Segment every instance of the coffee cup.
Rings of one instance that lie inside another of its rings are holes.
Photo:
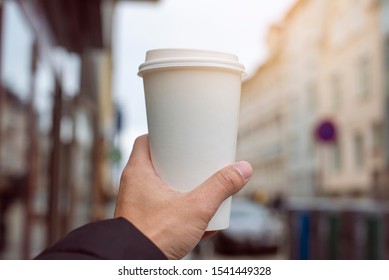
[[[143,77],[151,158],[154,167],[157,173],[169,186],[183,192],[191,191],[220,169],[235,162],[236,147],[242,75],[245,75],[243,66],[235,55],[213,51],[186,49],[158,49],[147,52],[145,62],[140,65],[138,75]],[[227,198],[219,208],[209,224],[207,230],[220,230],[228,227],[230,218],[231,198]]]

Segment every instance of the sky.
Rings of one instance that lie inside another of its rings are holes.
[[[266,33],[269,26],[279,22],[295,0],[278,0],[274,1],[256,0],[161,0],[156,3],[143,3],[135,1],[121,1],[117,6],[114,17],[113,47],[114,63],[114,96],[124,114],[123,130],[120,140],[120,146],[123,153],[123,159],[126,161],[132,149],[133,143],[137,136],[147,133],[147,124],[143,90],[143,81],[137,74],[139,65],[144,62],[146,50],[162,48],[180,48],[203,49],[227,52],[237,55],[241,63],[244,64],[249,78],[266,58]]]

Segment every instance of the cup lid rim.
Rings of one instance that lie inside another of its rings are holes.
[[[223,68],[229,70],[240,72],[244,76],[246,75],[244,66],[239,62],[237,56],[229,53],[214,51],[191,49],[154,49],[156,50],[151,50],[146,53],[146,61],[140,65],[138,75],[142,77],[146,71],[164,68],[181,67],[210,67]]]

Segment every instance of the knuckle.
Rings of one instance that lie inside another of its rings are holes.
[[[148,137],[148,135],[146,134],[139,136],[135,139],[134,143],[134,147],[141,145],[141,143],[142,143],[146,141],[147,141]]]
[[[134,143],[134,147],[138,146],[144,137],[145,136],[139,136],[135,139]]]
[[[237,184],[237,181],[236,174],[227,169],[223,169],[216,173],[216,178],[217,180],[224,189],[229,193],[233,193]]]

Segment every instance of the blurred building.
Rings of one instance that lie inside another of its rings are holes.
[[[110,154],[113,148],[113,140],[117,131],[116,120],[117,112],[111,94],[112,61],[111,42],[112,19],[116,0],[32,0],[9,0],[0,2],[0,47],[1,51],[0,72],[0,258],[30,258],[70,230],[86,222],[103,218],[107,216],[106,205],[113,195],[112,164]]]
[[[283,98],[284,94],[282,80],[282,66],[278,52],[273,51],[269,60],[260,67],[254,76],[243,84],[242,92],[237,155],[240,158],[249,161],[252,165],[255,171],[252,178],[249,182],[247,187],[243,189],[241,193],[251,194],[258,190],[262,191],[257,195],[264,196],[257,199],[266,199],[266,193],[280,191],[282,191],[286,185],[286,173],[287,175],[286,164],[284,138],[286,137],[285,122],[286,121]],[[271,36],[277,36],[279,31],[278,27],[274,26],[271,31]],[[272,38],[277,40],[280,38]]]
[[[382,27],[381,16],[387,1],[334,1],[328,9],[328,13],[322,44],[322,61],[320,86],[322,93],[320,97],[320,110],[319,114],[321,118],[331,118],[337,128],[337,137],[335,142],[328,147],[320,147],[322,160],[322,184],[327,192],[358,192],[367,193],[377,191],[383,186],[382,176],[385,171],[386,160],[385,155],[386,150],[384,138],[384,129],[386,120],[385,107],[385,81],[387,77],[384,64],[385,58],[385,40]],[[385,17],[389,17],[387,10]]]
[[[268,34],[268,43],[269,55],[267,60],[259,69],[255,75],[243,83],[242,92],[240,130],[238,140],[238,159],[248,159],[254,166],[254,175],[247,191],[264,190],[269,196],[280,191],[291,196],[311,196],[319,194],[349,195],[354,194],[377,194],[381,196],[385,192],[388,157],[387,144],[384,139],[388,124],[387,119],[388,113],[386,96],[387,86],[387,60],[389,1],[367,0],[352,1],[298,0],[280,23],[270,28]],[[334,131],[329,139],[322,139],[315,134],[322,123],[330,123]]]

